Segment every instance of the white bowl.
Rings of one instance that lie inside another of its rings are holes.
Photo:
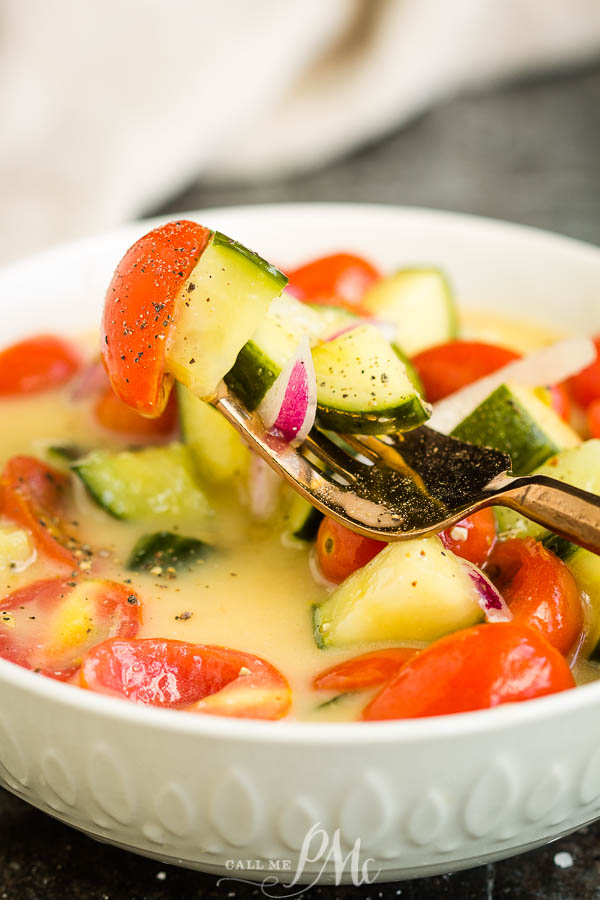
[[[262,880],[269,873],[285,881],[294,876],[304,836],[318,822],[333,843],[337,831],[344,856],[360,838],[360,862],[373,858],[367,873],[384,881],[451,871],[511,855],[558,837],[600,816],[600,681],[559,695],[492,710],[426,720],[346,724],[241,721],[144,708],[61,684],[0,660],[0,780],[9,790],[52,815],[100,839],[169,862],[229,876]],[[577,242],[525,228],[453,214],[367,205],[290,205],[211,210],[188,215],[236,237],[283,266],[340,248],[359,251],[389,270],[400,263],[435,262],[448,269],[462,304],[522,316],[571,330],[600,331],[600,251]],[[120,254],[150,226],[144,222],[109,235],[59,248],[0,272],[3,344],[26,333],[48,329],[71,332],[92,327],[98,320],[104,289]],[[320,858],[305,863],[299,881],[336,878],[330,843]],[[340,878],[353,880],[349,862]]]

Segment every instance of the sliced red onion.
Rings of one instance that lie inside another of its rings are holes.
[[[299,443],[303,441],[314,424],[316,412],[317,398],[316,377],[308,337],[304,335],[290,360],[275,381],[263,399],[257,410],[266,429],[277,432],[288,442]]]
[[[501,594],[489,579],[479,568],[469,561],[465,560],[461,560],[466,569],[468,574],[476,589],[477,600],[485,615],[487,622],[506,622],[511,621],[513,617],[509,608]]]
[[[252,514],[258,518],[265,520],[270,518],[275,513],[279,499],[279,494],[282,484],[282,480],[272,468],[261,458],[252,453],[249,469],[249,503]]]
[[[109,381],[108,376],[102,362],[98,360],[87,365],[79,374],[74,384],[71,395],[73,400],[83,400],[96,395],[100,393],[108,387]]]
[[[577,373],[596,359],[596,351],[593,341],[587,337],[576,337],[560,341],[513,362],[450,395],[434,405],[432,416],[426,425],[442,433],[448,434],[493,391],[505,382],[513,382],[520,385],[535,387],[555,384]]]

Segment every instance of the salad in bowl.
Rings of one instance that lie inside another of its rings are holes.
[[[460,310],[448,275],[426,261],[383,271],[370,259],[349,251],[330,253],[291,266],[267,261],[234,239],[185,218],[153,228],[128,249],[107,286],[100,336],[35,333],[0,350],[0,411],[7,426],[1,442],[0,511],[0,656],[41,676],[99,693],[139,704],[202,715],[278,720],[361,721],[420,718],[472,711],[561,692],[600,676],[600,558],[507,509],[484,509],[435,536],[387,544],[354,533],[298,496],[253,453],[238,432],[209,404],[222,381],[278,437],[300,447],[314,427],[346,449],[343,434],[386,435],[425,425],[440,402],[461,409],[450,432],[462,440],[508,453],[514,474],[540,472],[596,493],[600,490],[600,361],[579,352],[536,373],[536,350],[557,339],[544,322],[526,325]],[[522,383],[511,377],[511,363],[522,358],[528,376]]]

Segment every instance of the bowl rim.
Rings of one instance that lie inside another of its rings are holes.
[[[532,725],[600,704],[600,680],[580,685],[576,689],[517,703],[509,703],[493,708],[426,718],[369,722],[311,722],[294,720],[268,721],[196,714],[133,704],[121,698],[96,693],[40,675],[0,658],[0,682],[8,682],[12,687],[89,716],[110,718],[179,734],[194,735],[254,743],[327,745],[411,743],[451,736],[455,738],[482,732],[494,732],[526,724]],[[225,215],[299,214],[305,216],[374,214],[394,218],[404,216],[425,223],[459,224],[533,243],[568,251],[584,260],[600,265],[600,249],[585,241],[527,225],[466,213],[424,207],[376,203],[317,202],[267,203],[210,207],[140,219],[122,226],[59,244],[4,266],[0,270],[0,284],[6,276],[15,277],[19,271],[61,255],[68,255],[90,249],[106,240],[113,240],[147,230],[166,221],[204,216],[214,218]]]

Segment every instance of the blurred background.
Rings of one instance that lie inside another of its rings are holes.
[[[214,205],[255,202],[337,200],[411,204],[472,212],[525,222],[600,243],[600,2],[596,0],[302,0],[218,0],[2,0],[0,7],[0,173],[1,261],[9,261],[60,241],[100,230],[143,215]]]

